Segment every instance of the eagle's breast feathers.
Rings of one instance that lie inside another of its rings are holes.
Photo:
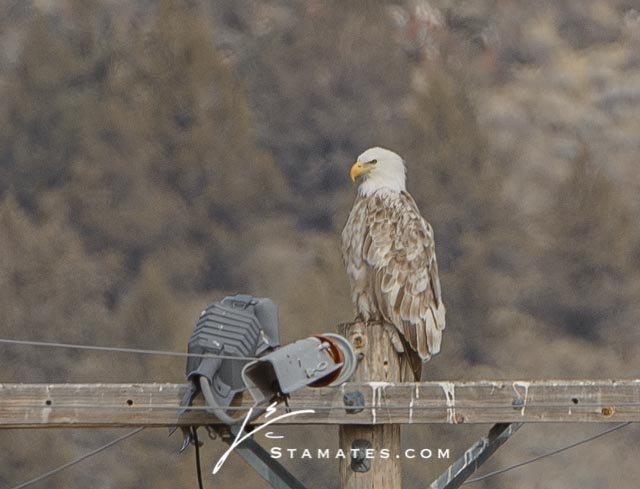
[[[432,228],[422,217],[413,198],[406,191],[394,192],[382,188],[369,195],[358,194],[342,234],[342,256],[350,280],[353,303],[357,313],[364,320],[383,320],[394,325],[399,330],[404,341],[424,362],[440,350],[443,329],[445,328],[445,308],[442,301]]]

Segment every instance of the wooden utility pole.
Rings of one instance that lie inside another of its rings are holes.
[[[377,414],[374,407],[371,412],[375,417],[373,426],[341,425],[339,429],[339,446],[348,457],[340,459],[341,489],[401,488],[401,460],[395,456],[401,452],[401,430],[399,424],[391,424],[375,425],[388,413],[381,408]],[[353,382],[370,382],[371,397],[357,390],[344,390],[345,403],[357,411],[360,399],[363,405],[365,397],[371,399],[373,406],[378,405],[382,408],[386,401],[384,394],[385,383],[396,383],[401,381],[401,364],[399,355],[395,350],[386,330],[381,324],[366,324],[358,322],[339,326],[339,332],[349,340],[361,359],[352,380]],[[388,458],[381,457],[381,449],[388,450]]]

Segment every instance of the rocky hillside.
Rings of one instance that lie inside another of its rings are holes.
[[[337,242],[355,191],[348,177],[349,165],[363,149],[375,145],[391,147],[407,159],[409,189],[433,227],[448,322],[442,352],[429,364],[432,379],[637,378],[640,272],[639,175],[640,123],[640,2],[631,0],[566,0],[529,2],[522,0],[326,0],[174,0],[15,0],[0,2],[0,254],[0,337],[182,350],[203,303],[237,291],[272,297],[278,303],[285,341],[328,330],[353,315]],[[192,459],[175,454],[179,442],[154,429],[50,480],[47,487],[191,487],[194,483]],[[182,361],[40,350],[1,346],[1,382],[182,381]],[[633,487],[638,470],[629,454],[638,443],[637,429],[631,427],[588,445],[481,483],[477,487]],[[0,433],[0,444],[7,449],[0,485],[10,487],[105,442],[118,434],[80,431]],[[491,470],[530,457],[599,430],[599,426],[526,426],[489,465]],[[406,446],[444,446],[458,457],[487,427],[406,428]],[[295,461],[287,464],[310,487],[338,487],[335,461]],[[286,429],[288,446],[333,446],[336,430]],[[235,486],[241,474],[245,487],[268,487],[237,460],[231,459],[212,484]],[[407,487],[419,487],[446,467],[446,461],[406,461]],[[222,443],[207,441],[204,465],[223,454]]]

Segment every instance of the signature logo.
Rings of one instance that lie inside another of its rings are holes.
[[[302,414],[311,414],[315,413],[315,410],[309,409],[289,412],[273,418],[265,422],[253,430],[243,435],[244,429],[248,421],[252,416],[254,407],[249,409],[249,410],[236,437],[227,450],[220,458],[214,467],[212,473],[215,475],[220,469],[228,457],[238,445],[240,445],[245,439],[266,428],[270,425],[280,420]],[[277,403],[273,402],[267,409],[265,418],[269,418],[277,412]],[[276,436],[270,431],[267,436],[275,438],[283,438],[280,436]]]

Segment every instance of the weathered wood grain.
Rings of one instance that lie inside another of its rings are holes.
[[[313,408],[315,413],[294,416],[283,420],[281,424],[350,424],[473,423],[522,422],[607,422],[640,421],[640,379],[625,380],[556,380],[395,383],[368,382],[348,383],[336,388],[305,389],[295,393],[289,402],[293,410]],[[0,384],[0,428],[159,426],[198,424],[217,424],[217,419],[197,407],[178,420],[177,411],[187,384]],[[342,398],[346,392],[362,392],[365,408],[357,414],[346,414]],[[250,399],[243,399],[240,406],[246,409],[250,406]],[[199,398],[195,404],[202,406]],[[243,409],[238,415],[247,413]],[[279,408],[279,415],[285,412]]]
[[[339,332],[349,340],[360,359],[352,380],[361,382],[376,381],[369,384],[369,394],[364,396],[365,404],[372,407],[366,411],[371,415],[371,421],[377,423],[379,417],[384,415],[373,406],[381,404],[386,383],[398,383],[401,379],[402,369],[400,358],[382,325],[378,324],[346,323]],[[367,489],[379,487],[402,488],[401,460],[394,457],[382,458],[377,456],[364,461],[369,466],[365,471],[354,467],[354,461],[350,457],[340,459],[341,489]],[[345,453],[349,453],[364,442],[375,453],[380,453],[380,449],[387,449],[392,453],[399,453],[401,449],[401,424],[383,424],[371,426],[351,424],[339,426],[339,446]],[[361,448],[361,456],[367,452]],[[352,392],[349,388],[344,392]]]

